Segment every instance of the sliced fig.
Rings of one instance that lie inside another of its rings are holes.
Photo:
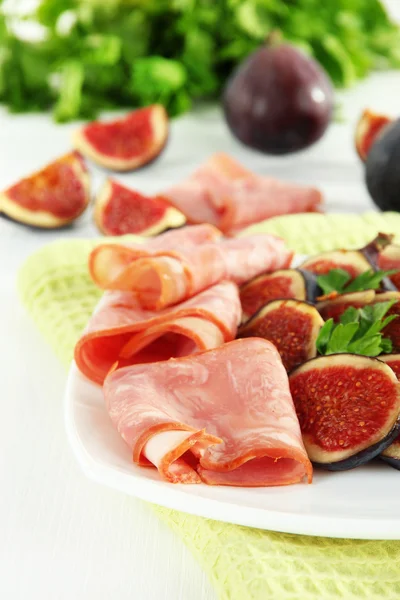
[[[382,330],[382,334],[385,338],[389,338],[391,340],[393,348],[392,349],[393,352],[400,352],[400,291],[390,291],[376,295],[374,303],[394,300],[398,301],[390,308],[386,314],[386,316],[395,315],[399,317],[395,319]]]
[[[112,236],[116,235],[135,234],[146,236],[156,235],[166,230],[184,225],[186,221],[185,216],[161,196],[149,197],[130,189],[111,179],[108,179],[98,194],[95,201],[94,218],[97,226],[103,234]]]
[[[319,312],[325,321],[331,318],[336,322],[339,321],[340,317],[349,307],[360,308],[368,304],[373,303],[376,297],[376,293],[375,290],[367,290],[359,292],[354,292],[346,294],[332,294],[332,297],[316,303],[316,307]],[[379,301],[385,301],[383,299]],[[383,294],[379,296],[380,298]]]
[[[302,433],[303,441],[310,459],[314,464],[330,470],[345,470],[354,468],[367,462],[381,453],[394,441],[400,430],[400,385],[395,374],[389,366],[377,359],[351,354],[338,354],[315,358],[301,365],[292,372],[289,377],[291,391]]]
[[[390,446],[385,449],[380,456],[383,460],[395,468],[400,470],[400,433],[399,435]],[[387,364],[393,370],[399,380],[400,378],[400,354],[390,354],[388,355],[381,355],[379,358]]]
[[[128,113],[125,117],[108,122],[95,121],[83,127],[74,133],[73,140],[75,148],[101,166],[116,171],[127,171],[139,168],[146,164],[158,156],[165,146],[168,136],[168,116],[163,106],[157,104]]]
[[[333,269],[342,269],[348,272],[351,276],[353,278],[371,268],[370,264],[366,257],[364,256],[362,251],[352,250],[334,250],[336,251],[326,252],[312,257],[303,262],[299,267],[303,270],[309,271],[318,275],[326,274]]]
[[[283,363],[287,371],[317,355],[316,342],[320,330],[324,322],[315,307],[309,303],[293,299],[283,299],[281,300],[273,300],[265,305],[248,321],[239,329],[238,337],[258,337],[266,339],[272,342],[279,352]]]
[[[400,433],[392,444],[381,453],[380,458],[389,464],[396,469],[400,470]]]
[[[360,251],[369,263],[371,267],[375,270],[379,269],[379,258],[380,254],[387,246],[391,245],[394,235],[380,232],[376,237],[362,248],[361,247]]]
[[[400,246],[395,244],[391,244],[383,248],[379,255],[378,260],[378,266],[380,270],[386,270],[399,269],[399,273],[391,276],[390,279],[396,289],[400,289]]]
[[[390,367],[395,373],[398,379],[400,379],[400,354],[384,354],[379,356],[380,361],[381,360],[390,366]]]
[[[243,313],[243,321],[245,321],[258,311],[263,305],[272,300],[277,299],[294,299],[303,300],[312,299],[315,295],[315,291],[317,287],[315,279],[311,273],[303,272],[297,269],[284,269],[270,273],[261,275],[256,277],[242,286],[240,290],[240,297]]]
[[[362,114],[357,124],[355,134],[355,146],[358,154],[362,161],[365,162],[370,149],[374,142],[385,126],[392,122],[392,119],[386,115],[378,114],[366,108]]]
[[[89,175],[81,155],[77,152],[71,152],[50,163],[38,171],[31,174],[0,193],[0,211],[15,221],[36,227],[53,229],[61,227],[75,220],[86,208],[90,202],[89,181]]]

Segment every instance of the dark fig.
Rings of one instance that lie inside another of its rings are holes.
[[[325,252],[309,258],[300,265],[300,269],[309,271],[317,275],[327,274],[331,269],[342,269],[348,272],[352,278],[353,278],[371,268],[369,261],[364,255],[362,250],[334,250],[336,251]]]
[[[246,58],[233,73],[228,81],[223,94],[223,105],[225,117],[231,132],[244,144],[264,153],[280,155],[302,150],[317,141],[324,133],[330,121],[333,107],[333,87],[327,74],[317,62],[289,44],[281,43],[276,34],[272,34],[266,44]]]
[[[400,171],[398,167],[400,160],[400,118],[385,127],[373,144],[368,154],[366,162],[366,182],[368,190],[375,204],[383,211],[400,211]]]
[[[290,387],[301,429],[304,444],[310,459],[314,464],[329,470],[345,470],[354,468],[367,462],[381,453],[394,441],[400,430],[400,384],[391,368],[378,359],[350,354],[338,354],[315,358],[298,367],[289,375]]]
[[[355,145],[357,153],[363,162],[365,162],[370,149],[372,145],[385,126],[392,122],[392,119],[385,115],[377,114],[367,108],[362,114],[357,124],[355,134]]]
[[[380,253],[378,259],[378,267],[382,270],[386,270],[399,269],[399,273],[391,276],[390,279],[396,289],[400,290],[400,245],[390,244],[383,249]]]
[[[238,330],[238,337],[260,337],[271,341],[277,349],[287,372],[317,354],[316,341],[320,330],[324,322],[315,307],[309,303],[293,299],[272,300],[264,306]]]
[[[323,300],[317,303],[316,307],[324,320],[328,320],[329,318],[333,318],[335,322],[339,321],[340,317],[349,307],[360,308],[368,304],[370,304],[375,301],[376,295],[375,290],[366,290],[364,291],[333,295],[334,297]],[[379,301],[385,301],[383,299]]]
[[[240,289],[240,297],[243,314],[243,321],[247,320],[269,301],[277,299],[286,299],[311,300],[315,297],[317,286],[315,279],[311,273],[303,272],[297,269],[285,269],[276,271],[272,273],[260,275],[243,285]]]

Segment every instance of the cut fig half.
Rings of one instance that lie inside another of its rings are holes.
[[[400,246],[395,244],[391,244],[383,248],[379,255],[378,260],[378,268],[382,270],[386,270],[399,269],[399,273],[394,274],[390,278],[391,281],[395,287],[395,288],[400,290]]]
[[[380,458],[398,470],[400,470],[400,433],[392,444],[381,453]]]
[[[400,470],[400,433],[399,435],[392,444],[385,449],[379,457],[396,469]],[[381,355],[379,358],[387,364],[393,370],[399,380],[400,378],[400,354],[390,354],[388,355]]]
[[[327,299],[316,303],[316,307],[319,312],[325,321],[331,318],[336,322],[338,322],[341,316],[349,307],[360,308],[368,304],[372,304],[377,296],[375,290],[364,290],[366,291],[355,292],[344,294],[338,294],[331,298],[327,297]],[[380,294],[379,297],[380,298],[385,294]],[[383,299],[378,301],[385,301]]]
[[[97,195],[95,202],[94,215],[95,222],[100,231],[105,235],[114,236],[128,234],[135,234],[145,236],[153,236],[170,229],[180,227],[186,223],[185,216],[161,196],[149,197],[130,189],[111,179],[108,179]]]
[[[140,168],[158,156],[165,146],[168,136],[169,125],[167,113],[162,105],[155,104],[151,106],[134,111],[122,118],[107,122],[94,121],[76,131],[73,136],[73,143],[76,149],[102,167],[115,171],[128,171]]]
[[[371,147],[376,139],[382,131],[385,126],[392,122],[392,119],[385,115],[379,114],[367,109],[363,111],[363,112],[356,126],[355,137],[355,144],[356,150],[361,160],[365,162]]]
[[[370,269],[371,267],[370,263],[364,255],[362,251],[354,250],[334,250],[336,251],[327,252],[311,257],[302,263],[299,268],[303,270],[309,271],[317,275],[324,275],[333,269],[342,269],[348,272],[352,278]]]
[[[16,221],[30,226],[50,229],[64,226],[70,223],[80,216],[87,207],[90,201],[89,180],[89,175],[81,155],[77,152],[72,152],[61,157],[37,171],[26,177],[0,193],[0,212]]]
[[[303,272],[297,269],[283,269],[271,273],[260,275],[243,285],[240,289],[240,297],[243,313],[243,322],[256,313],[263,305],[272,300],[279,299],[295,299],[302,300],[313,299],[309,296],[314,296],[317,287],[315,279],[312,274],[305,271]]]
[[[277,349],[287,371],[291,370],[296,366],[317,355],[316,342],[320,330],[324,322],[317,310],[312,304],[294,299],[283,299],[281,300],[273,300],[265,305],[248,321],[239,329],[238,337],[258,337],[266,339],[273,343]]]
[[[367,462],[377,456],[393,443],[400,431],[400,385],[394,372],[388,365],[377,359],[351,354],[338,354],[315,358],[301,365],[292,372],[289,377],[291,392],[299,421],[305,447],[310,459],[315,465],[331,470],[345,470],[354,468]]]

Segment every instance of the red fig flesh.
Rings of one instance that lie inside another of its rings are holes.
[[[340,354],[315,358],[300,366],[289,375],[290,387],[301,429],[306,450],[311,461],[330,470],[341,470],[353,468],[368,461],[377,456],[394,441],[398,434],[400,425],[400,385],[395,374],[390,367],[377,359],[349,354]]]
[[[316,341],[320,330],[323,324],[323,320],[314,306],[306,302],[292,299],[286,300],[275,300],[268,303],[264,306],[248,321],[239,329],[238,337],[260,337],[271,341],[278,350],[287,372],[317,354]]]
[[[90,200],[89,185],[89,176],[85,165],[79,153],[71,152],[54,161],[38,171],[28,176],[0,193],[0,212],[17,221],[31,226],[51,229],[61,227],[75,220],[86,208]]]
[[[96,198],[94,216],[96,224],[101,232],[111,236],[115,235],[134,234],[145,236],[151,236],[156,235],[168,229],[182,226],[186,222],[183,214],[171,205],[168,201],[161,197],[148,197],[128,188],[113,180],[109,179],[104,185]]]
[[[368,304],[371,304],[377,297],[374,290],[367,290],[359,292],[354,292],[346,294],[338,294],[333,298],[324,300],[316,304],[316,307],[322,316],[324,320],[328,320],[329,318],[333,318],[335,322],[339,321],[340,317],[349,307],[360,308]],[[383,299],[378,301],[384,301]]]
[[[132,112],[122,118],[107,122],[92,122],[75,132],[73,139],[74,146],[86,156],[101,166],[116,171],[127,171],[136,169],[146,164],[158,156],[166,144],[168,133],[168,116],[163,106],[159,105],[153,105]]]
[[[301,300],[306,300],[307,291],[305,278],[300,271],[293,269],[277,270],[272,273],[258,276],[241,287],[240,292],[240,297],[243,313],[243,321],[256,313],[262,306],[272,300],[285,298],[286,299],[291,298]]]
[[[375,113],[368,109],[366,109],[362,114],[356,126],[355,139],[355,144],[357,152],[362,161],[365,162],[370,149],[374,142],[385,126],[393,120],[385,115]]]
[[[327,252],[311,257],[302,263],[300,269],[310,271],[318,275],[326,274],[333,269],[342,269],[346,271],[354,278],[358,275],[370,269],[371,265],[361,251],[341,250],[334,250],[336,251]]]
[[[378,260],[378,265],[380,270],[386,270],[399,269],[399,273],[391,276],[390,279],[396,287],[398,289],[400,289],[400,246],[395,244],[390,244],[383,249],[379,255]]]

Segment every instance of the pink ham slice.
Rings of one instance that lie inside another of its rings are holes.
[[[164,196],[177,208],[184,213],[188,221],[194,223],[204,222],[213,224],[225,233],[231,233],[247,226],[278,215],[319,211],[323,196],[317,189],[293,184],[266,177],[259,176],[244,168],[226,154],[219,153],[214,155],[189,178],[163,192]]]
[[[134,295],[128,292],[109,292],[105,293],[81,338],[75,346],[75,360],[80,371],[91,380],[101,384],[111,367],[118,361],[120,366],[163,360],[173,357],[179,357],[216,347],[227,341],[234,339],[241,316],[241,309],[237,285],[230,282],[222,282],[177,306],[157,312],[143,310]]]
[[[208,484],[244,486],[267,486],[292,484],[303,480],[312,481],[312,467],[303,445],[300,429],[289,388],[287,375],[276,348],[268,341],[257,338],[249,338],[231,342],[212,350],[183,358],[123,368],[109,374],[104,383],[105,401],[111,420],[132,452],[134,462],[140,465],[155,466],[166,480],[176,483],[194,483],[202,481]]]
[[[205,224],[196,226],[177,228],[154,237],[144,243],[125,242],[121,244],[109,243],[101,244],[92,251],[89,260],[89,270],[93,280],[100,287],[104,289],[110,289],[111,282],[117,282],[119,277],[134,260],[164,252],[168,257],[168,252],[175,249],[192,248],[210,242],[214,242],[221,238],[221,232],[211,225]]]
[[[135,292],[139,303],[146,309],[158,310],[182,301],[223,280],[230,280],[239,284],[261,273],[287,267],[291,262],[293,254],[281,239],[270,235],[260,234],[236,239],[226,239],[215,241],[206,241],[199,245],[182,245],[173,250],[154,250],[146,245],[140,248],[118,244],[99,246],[93,251],[89,263],[92,278],[101,288]],[[192,229],[187,226],[182,231]]]

